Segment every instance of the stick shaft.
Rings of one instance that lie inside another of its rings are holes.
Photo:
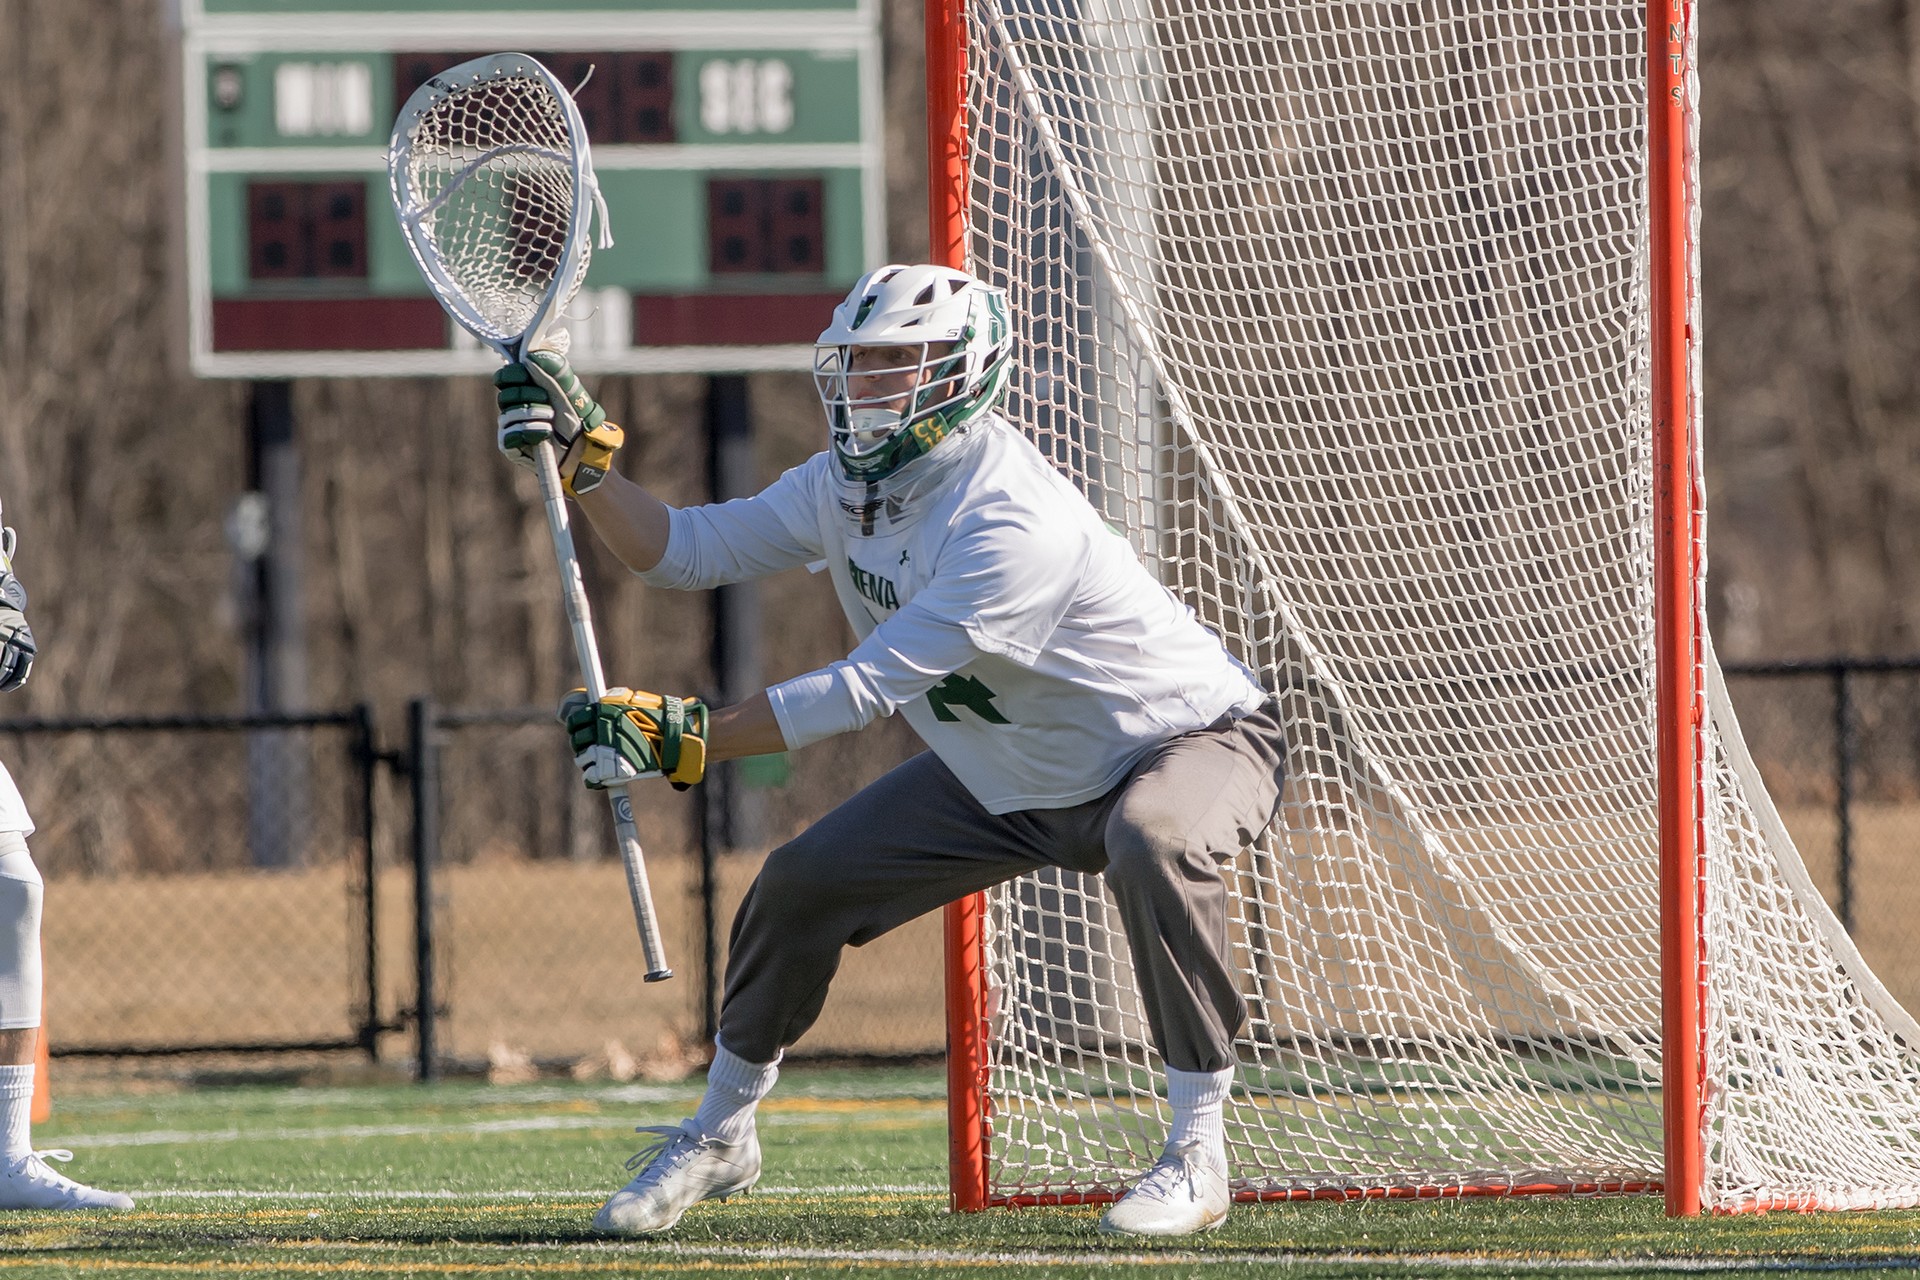
[[[589,697],[597,701],[605,694],[606,687],[581,572],[575,551],[552,443],[543,441],[538,448],[538,472],[546,516],[562,583],[564,601],[584,683]],[[671,978],[653,904],[629,789],[607,792],[615,824],[630,897],[642,943],[649,982]]]

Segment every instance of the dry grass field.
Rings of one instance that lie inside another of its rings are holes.
[[[1853,808],[1852,935],[1868,963],[1907,1010],[1920,1010],[1920,933],[1913,925],[1920,916],[1920,803],[1856,803]],[[1831,904],[1837,894],[1836,821],[1830,808],[1782,808],[1782,815],[1816,883]]]
[[[610,1036],[644,1057],[663,1033],[690,1039],[699,1033],[699,947],[695,867],[671,860],[651,868],[655,895],[677,977],[668,983],[643,984],[641,953],[620,868],[614,863],[571,864],[505,863],[459,868],[447,877],[453,1051],[460,1058],[482,1055],[495,1043],[525,1048],[539,1056],[572,1057],[600,1050]],[[823,1017],[801,1046],[813,1053],[907,1053],[937,1051],[944,1043],[939,919],[932,916],[849,954]],[[724,931],[758,864],[758,859],[734,857],[721,862],[720,925]]]
[[[342,870],[332,867],[297,871],[55,880],[49,885],[46,936],[49,1024],[64,1043],[151,1045],[170,1041],[307,1040],[350,1034],[365,949]],[[676,1045],[697,1039],[701,1024],[697,867],[685,860],[659,859],[649,868],[676,979],[658,985],[641,983],[642,960],[621,871],[616,863],[498,861],[443,869],[437,882],[442,1051],[467,1062],[523,1053],[539,1060],[570,1060],[601,1052],[615,1039],[640,1059],[673,1057]],[[916,1053],[942,1045],[938,920],[929,918],[850,954],[822,1021],[804,1045],[812,1052]],[[404,869],[383,870],[378,885],[380,1007],[384,1018],[413,1004],[412,884]],[[758,859],[734,857],[721,862],[721,927],[749,883]],[[408,1051],[403,1037],[389,1039],[396,1056]]]

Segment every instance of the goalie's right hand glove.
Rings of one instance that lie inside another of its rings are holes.
[[[504,455],[518,464],[535,470],[538,447],[542,441],[551,441],[566,491],[576,496],[591,491],[603,481],[625,436],[621,428],[607,419],[604,409],[590,396],[560,351],[537,349],[529,353],[524,362],[505,365],[494,376],[499,417],[498,445]]]
[[[557,717],[567,729],[577,765],[587,786],[596,789],[616,788],[641,779],[665,776],[679,790],[701,781],[704,775],[709,712],[704,703],[695,698],[679,698],[615,687],[596,703],[582,690],[573,690],[561,703]]]
[[[18,537],[12,528],[0,528],[0,693],[17,689],[27,680],[37,650],[24,614],[28,602],[26,590],[12,570],[12,559]]]

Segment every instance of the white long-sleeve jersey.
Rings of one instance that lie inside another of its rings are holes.
[[[1066,807],[1104,795],[1146,751],[1179,734],[1258,706],[1266,697],[1252,674],[1157,581],[1071,484],[1016,429],[996,418],[938,492],[919,498],[898,525],[882,514],[863,537],[843,511],[826,452],[793,469],[755,497],[673,511],[666,555],[641,577],[653,585],[687,589],[719,586],[822,560],[859,642],[848,658],[768,690],[784,739],[794,749],[899,711],[990,813]]]
[[[0,833],[18,833],[24,836],[33,833],[34,826],[18,789],[4,765],[0,765]]]

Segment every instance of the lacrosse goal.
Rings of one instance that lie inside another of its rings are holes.
[[[1304,0],[928,0],[934,254],[1009,290],[1020,343],[1009,410],[1157,571],[1279,693],[1290,729],[1289,783],[1275,828],[1227,869],[1248,1005],[1227,1132],[1241,1199],[1665,1191],[1671,1212],[1920,1202],[1920,1031],[1871,975],[1811,884],[1744,748],[1704,632],[1694,192],[1693,0],[1456,0],[1448,5]],[[1047,872],[953,907],[947,918],[955,1206],[1107,1200],[1153,1161],[1167,1119],[1122,937],[1098,880]]]

